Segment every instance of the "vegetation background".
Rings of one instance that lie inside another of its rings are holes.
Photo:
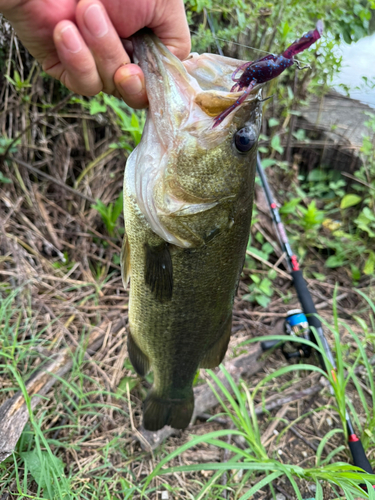
[[[365,480],[346,465],[351,459],[345,443],[344,404],[348,404],[370,460],[375,464],[374,365],[375,332],[374,279],[375,253],[375,114],[369,114],[362,144],[352,144],[346,171],[335,170],[318,147],[322,141],[337,154],[348,146],[349,136],[332,146],[323,125],[308,130],[301,119],[303,111],[313,100],[323,105],[332,77],[340,71],[341,59],[337,48],[341,42],[352,43],[373,32],[375,2],[343,0],[333,2],[285,0],[279,2],[187,0],[186,10],[192,33],[193,50],[217,52],[219,45],[227,56],[254,61],[266,52],[278,53],[323,18],[326,36],[299,58],[311,68],[302,72],[293,67],[266,87],[263,124],[260,149],[294,248],[299,256],[338,361],[338,382],[335,387],[336,399],[331,396],[313,359],[288,365],[278,352],[267,356],[259,373],[230,385],[235,396],[227,394],[209,414],[201,415],[187,431],[171,436],[153,452],[143,449],[137,437],[141,416],[141,402],[152,379],[138,379],[126,356],[125,329],[127,314],[127,294],[121,286],[119,255],[123,230],[121,190],[125,160],[140,139],[146,112],[135,112],[113,97],[102,95],[89,99],[73,95],[46,75],[22,47],[4,18],[1,22],[0,37],[0,404],[10,399],[51,355],[67,347],[73,367],[35,407],[13,453],[0,464],[0,499],[39,498],[115,499],[136,498],[236,499],[257,498],[375,498],[371,487],[366,491],[357,486]],[[298,305],[259,186],[250,242],[234,313],[233,338],[227,360],[240,356],[260,335],[281,333],[284,313]],[[87,339],[94,326],[106,327],[104,341],[98,351],[87,354]],[[202,372],[197,377],[196,386],[216,380],[217,374]],[[124,322],[113,328],[119,318]]]

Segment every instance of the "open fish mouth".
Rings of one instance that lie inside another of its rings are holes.
[[[135,198],[139,208],[154,232],[167,242],[185,248],[193,246],[192,241],[185,235],[178,234],[166,225],[166,217],[198,213],[214,207],[219,200],[215,197],[209,199],[187,191],[179,184],[177,166],[183,150],[193,144],[197,151],[207,151],[216,147],[230,134],[237,130],[248,120],[258,136],[261,116],[259,101],[261,101],[260,85],[256,86],[245,101],[218,126],[213,128],[214,118],[236,101],[243,92],[230,92],[233,85],[232,76],[233,72],[241,61],[212,54],[192,55],[183,63],[169,51],[157,37],[150,32],[142,32],[133,36],[134,55],[145,75],[146,88],[149,99],[148,117],[141,142],[128,159],[125,176],[128,195]]]

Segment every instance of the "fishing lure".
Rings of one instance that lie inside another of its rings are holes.
[[[243,102],[257,84],[265,83],[280,75],[286,69],[296,63],[299,70],[302,69],[299,65],[298,61],[294,59],[294,56],[302,52],[308,48],[320,38],[323,32],[323,21],[319,20],[316,25],[315,29],[310,31],[293,43],[281,54],[277,56],[273,54],[268,55],[256,61],[247,62],[236,69],[232,75],[232,79],[235,83],[231,89],[231,92],[239,92],[245,90],[236,102],[216,117],[214,121],[213,128],[220,124],[221,121]],[[242,70],[242,74],[237,78],[238,72]]]

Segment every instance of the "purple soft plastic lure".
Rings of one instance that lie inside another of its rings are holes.
[[[323,21],[319,20],[316,25],[315,31],[314,29],[305,34],[299,39],[292,44],[280,55],[276,56],[272,54],[266,56],[256,61],[248,62],[237,68],[232,75],[232,79],[235,83],[231,89],[231,92],[238,92],[244,90],[244,92],[236,102],[216,117],[214,120],[213,129],[227,116],[244,101],[256,84],[260,84],[269,81],[278,76],[287,68],[291,66],[295,63],[294,56],[310,47],[314,43],[321,37],[323,30]],[[237,73],[242,70],[243,71],[240,77],[236,77]]]

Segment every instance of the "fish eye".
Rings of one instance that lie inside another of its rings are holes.
[[[251,150],[254,145],[257,141],[257,135],[252,127],[247,126],[237,131],[234,136],[234,142],[237,150],[241,153],[245,153]]]

